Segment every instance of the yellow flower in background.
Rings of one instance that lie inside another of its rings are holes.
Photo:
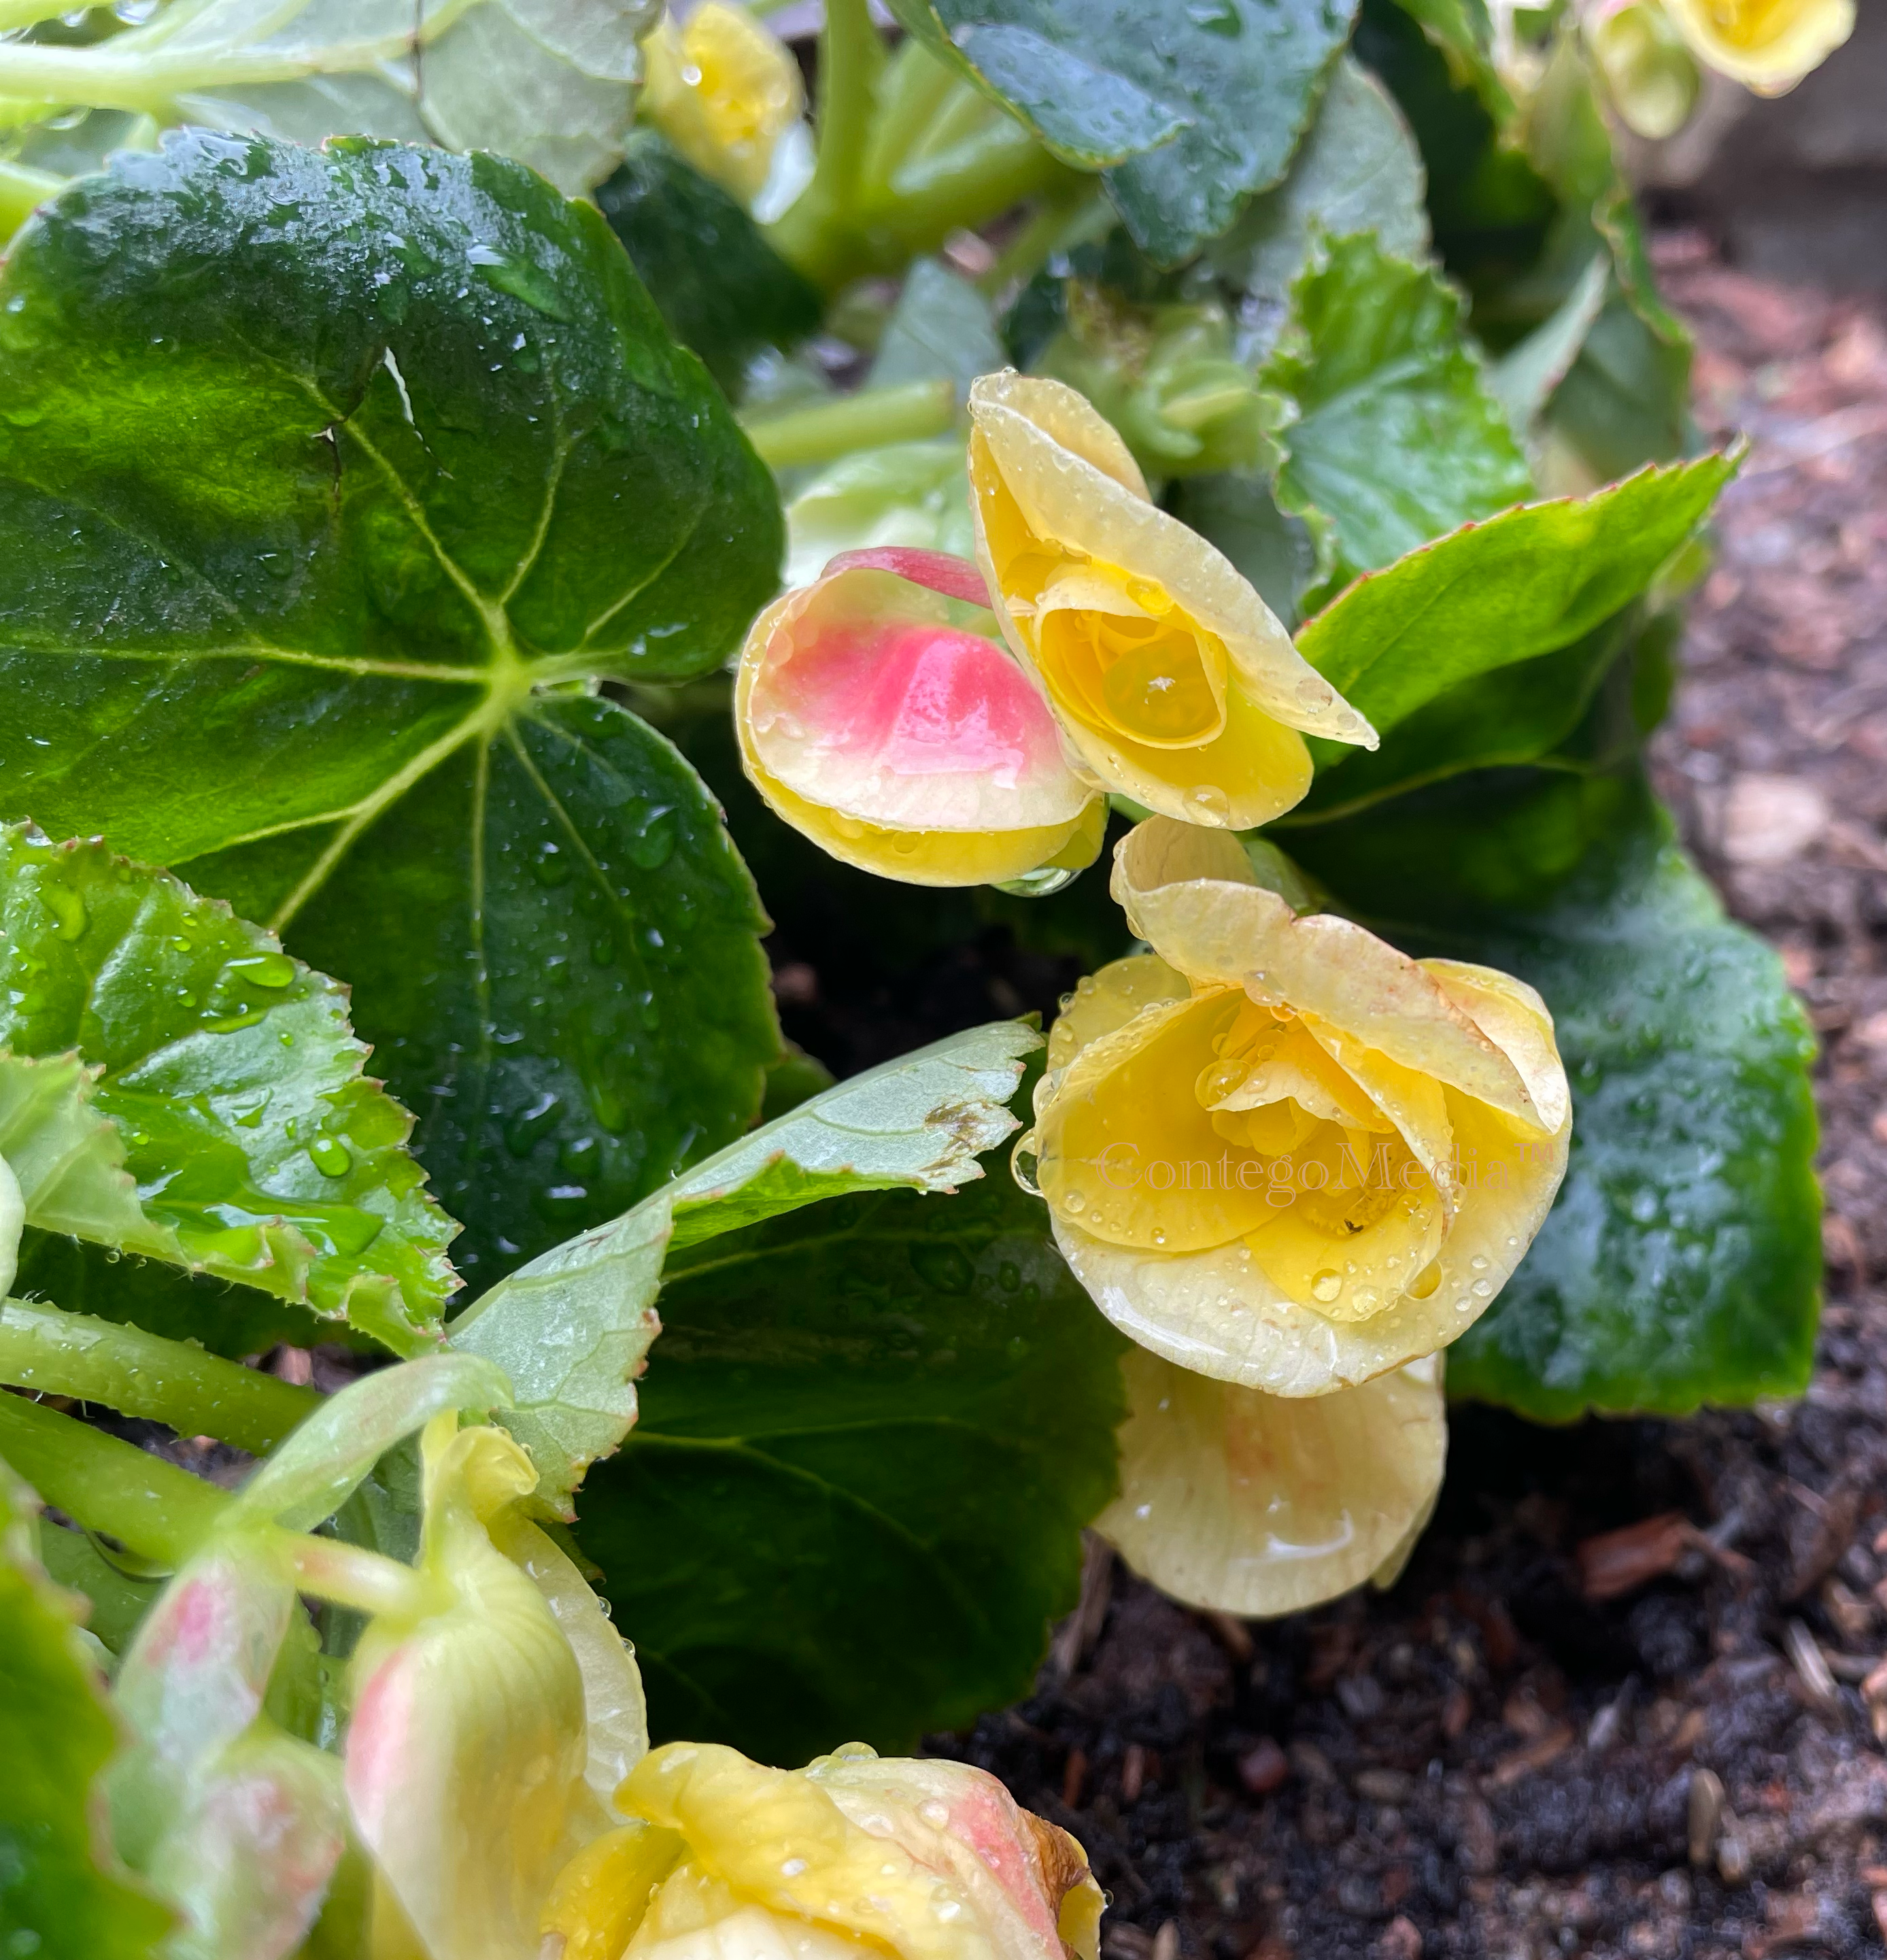
[[[750,205],[766,183],[780,138],[799,121],[804,104],[800,72],[789,49],[760,22],[741,8],[707,0],[679,27],[667,16],[644,43],[645,84],[639,114],[657,128],[689,162]]]
[[[1074,750],[1099,781],[1163,815],[1195,824],[1243,830],[1268,821],[1298,802],[1312,780],[1305,732],[1374,747],[1374,731],[1297,653],[1282,625],[1222,553],[1150,501],[1141,470],[1121,438],[1079,393],[1058,381],[1007,372],[979,379],[970,392],[969,472],[979,552],[1008,643],[1040,682]]]
[[[1855,22],[1854,0],[1665,0],[1670,14],[1700,61],[1762,95],[1787,93],[1850,37]]]
[[[1613,106],[1629,129],[1648,140],[1659,141],[1672,136],[1688,121],[1699,97],[1701,79],[1691,53],[1659,0],[1606,0],[1586,14],[1581,23],[1584,39]]]
[[[756,619],[743,649],[736,685],[735,722],[746,772],[775,813],[843,862],[902,882],[948,886],[1029,880],[1050,889],[1097,856],[1106,826],[1105,800],[1069,766],[1058,728],[1035,687],[996,638],[982,578],[972,565],[938,552],[889,547],[842,555],[813,584],[785,595]]]
[[[1364,1383],[1448,1344],[1482,1313],[1518,1264],[1548,1210],[1565,1169],[1571,1104],[1548,1013],[1532,988],[1494,970],[1447,960],[1411,961],[1354,922],[1323,914],[1300,918],[1284,899],[1261,886],[1235,837],[1154,818],[1119,846],[1112,891],[1152,952],[1115,963],[1084,984],[1054,1029],[1033,1130],[1024,1141],[1063,1256],[1108,1318],[1134,1341],[1182,1368],[1276,1395],[1310,1396]]]
[[[1386,1586],[1398,1576],[1434,1510],[1446,1464],[1446,1429],[1441,1355],[1424,1357],[1356,1387],[1305,1398],[1278,1397],[1189,1371],[1138,1347],[1122,1362],[1130,1411],[1119,1432],[1121,1492],[1094,1526],[1141,1576],[1182,1602],[1248,1618],[1278,1617],[1334,1599],[1368,1580]]]
[[[885,1760],[855,1745],[794,1772],[759,1766],[724,1745],[673,1743],[645,1756],[622,1784],[616,1802],[633,1822],[591,1846],[565,1871],[542,1916],[546,1952],[578,1960],[1096,1960],[1102,1898],[1079,1845],[1065,1833],[1019,1808],[997,1779],[969,1766],[940,1761]]]

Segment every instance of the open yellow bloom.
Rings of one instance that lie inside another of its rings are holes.
[[[1300,918],[1282,897],[1260,886],[1236,838],[1154,818],[1121,842],[1112,890],[1152,952],[1114,963],[1085,983],[1053,1031],[1029,1150],[1063,1255],[1106,1315],[1134,1340],[1184,1369],[1286,1397],[1313,1395],[1364,1382],[1449,1343],[1482,1312],[1523,1256],[1564,1174],[1571,1104],[1548,1013],[1533,990],[1497,971],[1448,960],[1410,960],[1354,922],[1326,915]]]
[[[1018,1807],[995,1778],[968,1766],[940,1761],[884,1760],[855,1745],[794,1772],[762,1767],[723,1745],[674,1743],[645,1756],[622,1785],[616,1803],[635,1821],[591,1845],[565,1873],[543,1914],[545,1951],[568,1960],[1096,1960],[1101,1895],[1074,1840]]]
[[[800,116],[804,101],[800,75],[791,53],[778,38],[743,8],[706,0],[679,28],[667,17],[644,43],[647,77],[640,111],[694,167],[749,204],[766,183],[778,141]]]
[[[1079,393],[1059,382],[1008,372],[979,379],[970,392],[969,468],[979,552],[1009,644],[1041,683],[1073,746],[1098,779],[1161,814],[1195,824],[1249,829],[1293,807],[1309,788],[1312,771],[1304,732],[1375,747],[1374,731],[1297,653],[1284,628],[1253,588],[1217,549],[1150,501],[1141,472],[1122,438]]]
[[[1123,1361],[1130,1412],[1120,1431],[1121,1493],[1094,1526],[1137,1571],[1173,1597],[1200,1607],[1255,1618],[1295,1612],[1338,1596],[1366,1580],[1392,1583],[1434,1510],[1446,1463],[1446,1427],[1440,1354],[1416,1360],[1359,1386],[1308,1398],[1281,1398],[1191,1372],[1138,1347]]]
[[[1856,21],[1854,0],[1665,0],[1671,14],[1699,60],[1761,95],[1786,93],[1850,37]]]
[[[1033,879],[1048,888],[1090,863],[1099,851],[1106,819],[1104,799],[1070,768],[1056,725],[1033,686],[995,638],[982,579],[973,565],[940,553],[889,546],[835,558],[819,580],[778,600],[753,622],[741,655],[736,688],[735,721],[746,772],[774,811],[840,861],[902,882],[948,886]]]

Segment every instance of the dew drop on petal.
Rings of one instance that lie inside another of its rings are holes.
[[[1224,791],[1212,784],[1201,784],[1195,785],[1188,793],[1188,800],[1195,814],[1194,820],[1219,826],[1230,825],[1230,802]]]
[[[1477,1254],[1470,1258],[1469,1264],[1472,1270],[1476,1272],[1484,1272],[1488,1269],[1489,1261],[1483,1255]]]
[[[940,1801],[934,1799],[926,1802],[919,1807],[918,1815],[924,1821],[934,1827],[941,1828],[949,1822],[948,1807]]]
[[[1329,1303],[1338,1300],[1343,1290],[1344,1282],[1341,1276],[1333,1269],[1325,1268],[1314,1275],[1311,1283],[1311,1291],[1314,1298],[1320,1303]]]

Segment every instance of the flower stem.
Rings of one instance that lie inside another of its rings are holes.
[[[10,1301],[0,1306],[0,1383],[100,1403],[124,1414],[164,1422],[182,1435],[208,1434],[259,1456],[272,1449],[323,1402],[320,1395],[181,1343],[114,1323],[46,1306]]]
[[[869,390],[746,422],[746,434],[762,459],[775,470],[828,462],[857,450],[942,435],[953,426],[956,409],[956,390],[950,379],[942,378]]]
[[[62,188],[66,179],[16,164],[0,162],[0,246],[3,246],[39,205],[47,200]]]
[[[431,1590],[424,1577],[410,1567],[378,1553],[338,1539],[285,1532],[282,1535],[300,1590],[330,1602],[370,1615],[390,1613],[415,1618],[424,1610]]]
[[[810,278],[830,291],[851,276],[851,262],[855,253],[851,211],[870,134],[877,84],[885,60],[884,46],[870,14],[869,0],[826,0],[819,50],[819,91],[816,164],[812,180],[795,203],[769,228],[775,247]]]
[[[49,1503],[88,1528],[107,1533],[142,1558],[173,1567],[180,1564],[203,1540],[230,1500],[219,1488],[98,1429],[16,1395],[0,1392],[0,1456]]]

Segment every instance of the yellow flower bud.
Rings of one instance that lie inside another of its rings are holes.
[[[743,650],[736,686],[736,725],[746,772],[774,811],[842,862],[902,882],[949,886],[1036,878],[1049,885],[1086,866],[1099,852],[1105,826],[1105,800],[1070,767],[1057,727],[1034,686],[994,637],[982,581],[973,565],[939,553],[889,548],[842,555],[813,584],[785,595],[756,620]]]
[[[1303,659],[1258,593],[1214,547],[1150,501],[1141,472],[1120,436],[1077,391],[1057,381],[1006,373],[980,378],[971,390],[969,466],[979,552],[1009,644],[1041,684],[1074,749],[1099,781],[1161,814],[1195,824],[1249,829],[1293,807],[1308,790],[1312,768],[1303,732],[1374,747],[1374,731]]]
[[[1700,61],[1763,96],[1785,94],[1850,37],[1856,21],[1854,0],[1666,0],[1672,18]]]
[[[1494,970],[1447,960],[1411,961],[1354,922],[1327,915],[1300,918],[1280,896],[1259,886],[1236,838],[1154,818],[1121,842],[1112,890],[1152,951],[1103,969],[1055,1026],[1028,1151],[1063,1255],[1106,1315],[1136,1341],[1185,1368],[1275,1395],[1303,1397],[1366,1382],[1449,1343],[1474,1322],[1513,1271],[1548,1210],[1565,1169],[1571,1103],[1548,1013],[1531,988]]]
[[[1659,0],[1603,0],[1582,22],[1584,37],[1613,106],[1629,129],[1649,140],[1662,141],[1674,135],[1691,117],[1699,96],[1700,81],[1694,60]]]
[[[1195,1606],[1253,1618],[1293,1613],[1340,1596],[1367,1580],[1392,1583],[1432,1511],[1445,1467],[1446,1428],[1439,1354],[1411,1362],[1357,1387],[1291,1399],[1211,1379],[1137,1348],[1123,1361],[1131,1411],[1120,1431],[1121,1494],[1095,1524],[1136,1571],[1173,1597]]]
[[[1101,1898],[1074,1839],[1019,1808],[994,1777],[965,1765],[938,1761],[884,1760],[855,1745],[795,1772],[762,1768],[725,1746],[676,1743],[654,1751],[624,1780],[617,1805],[681,1852],[636,1920],[623,1960],[711,1960],[732,1951],[763,1960],[1095,1960]]]
[[[706,0],[679,28],[667,17],[644,43],[646,78],[640,113],[697,169],[750,204],[767,181],[779,138],[799,119],[803,105],[802,81],[791,53],[763,24],[741,8]]]

